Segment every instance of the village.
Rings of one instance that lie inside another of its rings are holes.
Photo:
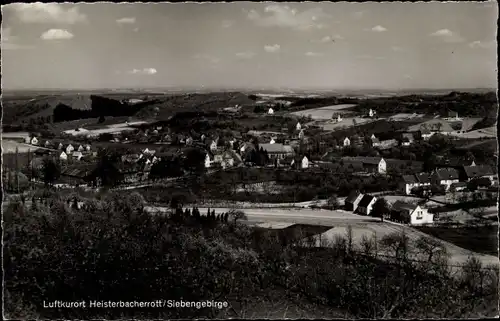
[[[355,105],[341,105],[288,113],[285,107],[291,103],[266,97],[254,104],[259,112],[251,117],[269,120],[278,117],[287,125],[280,129],[266,130],[228,130],[188,131],[169,126],[173,121],[144,121],[132,120],[95,129],[78,128],[63,131],[49,138],[33,133],[4,133],[4,141],[19,145],[5,152],[12,158],[6,157],[6,165],[28,168],[26,178],[30,184],[47,184],[62,188],[77,188],[95,189],[108,183],[114,188],[138,189],[181,180],[188,174],[209,175],[249,170],[297,173],[304,175],[342,174],[346,180],[380,177],[388,181],[391,188],[381,189],[361,183],[351,190],[343,188],[333,196],[343,199],[343,210],[362,215],[380,217],[384,220],[413,225],[427,225],[440,222],[439,215],[433,213],[433,208],[453,199],[457,202],[457,195],[480,195],[481,199],[495,192],[498,185],[498,175],[491,165],[478,161],[470,151],[459,157],[432,155],[433,161],[416,160],[417,146],[431,148],[437,145],[460,143],[479,119],[459,117],[458,113],[451,111],[442,117],[411,114],[377,116],[377,111],[370,108],[366,114],[349,111]],[[254,177],[252,182],[240,181],[240,193],[263,194],[262,186],[269,186],[264,193],[280,196],[281,183],[268,177]],[[104,157],[110,158],[118,174],[112,183],[98,172]],[[231,119],[243,111],[242,105],[228,108],[221,108],[218,113]],[[413,120],[394,132],[386,132],[384,127],[409,120]],[[48,161],[60,170],[52,175],[43,174]],[[10,190],[16,189],[11,173],[3,174]],[[365,130],[361,127],[377,123],[379,129]],[[488,141],[487,135],[474,141]],[[332,125],[341,125],[331,130],[324,129]],[[229,194],[235,193],[236,183],[232,182],[233,190]],[[331,196],[319,201],[326,203]],[[405,159],[396,158],[403,154]]]

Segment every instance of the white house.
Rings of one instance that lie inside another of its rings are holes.
[[[365,194],[359,203],[357,209],[358,213],[366,215],[370,215],[373,209],[373,205],[374,205],[377,199],[376,197],[366,194]]]
[[[85,147],[85,150],[88,152],[90,152],[91,148],[91,146],[87,144]]]
[[[349,138],[347,136],[343,141],[343,146],[346,147],[351,145],[351,142]]]
[[[70,143],[66,148],[65,151],[67,155],[71,154],[75,149]]]
[[[402,136],[402,146],[410,146],[414,141],[414,137],[412,133],[403,133]]]
[[[426,173],[419,173],[421,174],[407,175],[403,175],[402,180],[399,185],[400,185],[400,189],[407,195],[410,195],[413,189],[419,187],[430,186],[431,184],[430,175]]]
[[[192,145],[193,141],[192,137],[188,137],[185,142],[185,144],[189,146],[190,145]]]
[[[204,160],[205,166],[205,168],[209,168],[211,167],[214,160],[213,158],[213,154],[209,153],[207,153],[205,157],[205,162]]]
[[[305,130],[301,129],[298,135],[299,140],[300,139],[303,139],[304,137],[304,131]]]
[[[446,191],[448,191],[453,183],[458,183],[459,181],[459,172],[456,170],[452,168],[440,168],[435,171],[432,175],[432,179],[431,180],[436,184],[445,186]]]
[[[31,137],[27,136],[29,137],[25,137],[24,140],[24,141],[26,144],[30,144],[31,140]]]
[[[365,194],[360,193],[356,191],[354,191],[350,193],[350,195],[344,200],[345,208],[346,210],[354,212],[357,210],[358,206],[364,195]]]
[[[81,145],[80,144],[77,150],[78,152],[82,152],[85,151],[85,148]]]
[[[270,115],[274,114],[274,110],[271,108],[269,108],[268,113]]]
[[[299,131],[301,130],[301,124],[298,122],[296,125],[296,130]]]
[[[31,140],[31,144],[34,145],[38,145],[38,139],[35,137],[34,136]]]
[[[308,168],[309,166],[309,161],[307,157],[305,156],[302,157],[298,156],[299,157],[294,157],[291,162],[291,166],[293,166],[296,164],[298,164],[297,168],[298,167],[302,169]]]
[[[387,163],[384,158],[380,157],[363,157],[359,156],[355,157],[341,157],[341,161],[345,164],[359,164],[359,166],[363,168],[364,171],[369,172],[375,172],[381,174],[387,174]]]
[[[210,143],[209,147],[211,151],[216,151],[217,149],[217,142],[218,141],[214,140]]]
[[[369,117],[373,117],[376,113],[374,110],[370,109],[368,115]]]
[[[271,138],[269,144],[275,144],[275,142],[274,138]]]
[[[63,149],[63,144],[61,143],[58,144],[58,149],[61,150]]]
[[[391,211],[391,219],[395,219],[407,224],[414,225],[429,224],[433,223],[433,214],[428,212],[428,209],[415,204],[405,203],[400,201],[396,201],[392,206]]]
[[[202,134],[200,138],[200,139],[203,143],[206,137],[205,134]]]
[[[373,147],[377,147],[381,145],[381,143],[379,139],[373,134],[372,133],[371,139],[372,145]]]
[[[337,116],[337,122],[342,122],[343,119],[342,118],[340,114]]]
[[[63,151],[62,151],[59,156],[59,159],[65,161],[68,159],[68,155]]]

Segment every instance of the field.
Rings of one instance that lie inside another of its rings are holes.
[[[317,120],[330,120],[334,114],[346,114],[353,113],[350,111],[345,111],[344,109],[352,108],[357,105],[351,104],[343,104],[339,105],[335,105],[318,108],[302,110],[300,111],[289,113],[292,115],[302,117],[306,117],[311,115],[312,119]]]
[[[340,122],[335,122],[331,121],[318,125],[321,127],[326,131],[333,131],[342,129],[352,127],[354,126],[353,121],[354,119],[356,121],[356,125],[366,124],[374,121],[376,120],[368,118],[352,117],[347,117],[349,118],[345,118]]]
[[[389,120],[397,121],[401,121],[410,119],[421,118],[425,116],[424,114],[416,114],[404,113],[400,113],[389,117]]]
[[[490,138],[496,138],[497,136],[497,131],[496,127],[488,127],[490,128],[485,128],[472,131],[464,133],[454,133],[453,135],[458,137],[461,138],[469,139]]]
[[[36,150],[41,149],[45,149],[45,148],[37,146],[21,143],[14,141],[2,139],[2,153],[7,154],[11,153],[15,153],[17,147],[18,149],[18,153],[28,153],[29,151],[33,152]]]
[[[496,255],[496,250],[497,246],[496,239],[491,230],[477,230],[475,234],[460,232],[455,232],[452,230],[445,232],[441,229],[432,227],[424,231],[437,231],[432,235],[441,239],[446,246],[451,255],[449,263],[458,265],[463,264],[470,256],[474,255],[486,265],[490,264],[494,264],[498,265],[498,257],[491,255]],[[419,237],[427,235],[423,231],[424,227],[416,229],[387,223],[366,223],[356,224],[355,222],[338,225],[317,237],[317,245],[319,246],[320,242],[331,241],[335,240],[336,235],[346,236],[348,225],[352,227],[354,244],[359,244],[365,234],[368,238],[374,235],[379,240],[385,236],[395,232],[399,232],[403,229],[409,237],[411,241],[416,241]],[[493,227],[495,235],[497,233],[496,227]],[[461,238],[456,236],[461,234]],[[482,233],[481,237],[477,236]],[[451,243],[452,240],[455,244]]]
[[[498,255],[498,226],[484,226],[479,228],[467,227],[454,228],[442,227],[419,227],[418,230],[461,247],[468,250],[484,254],[493,255]]]
[[[487,150],[496,151],[498,146],[498,143],[496,139],[492,139],[490,140],[484,140],[476,141],[466,145],[458,147],[460,149],[466,149],[464,150],[473,149],[483,149]]]

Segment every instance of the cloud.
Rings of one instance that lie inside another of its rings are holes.
[[[272,45],[266,45],[264,46],[264,50],[269,53],[275,53],[279,51],[280,51],[281,48],[279,44],[276,44]]]
[[[255,55],[255,53],[251,52],[238,52],[240,53],[236,53],[236,55],[238,58],[245,59],[250,59],[254,57]]]
[[[335,35],[331,36],[326,36],[320,39],[319,42],[322,43],[327,43],[331,42],[335,40],[343,40],[344,38],[342,36],[338,35]]]
[[[37,2],[35,3],[17,3],[5,6],[5,9],[12,9],[19,20],[26,23],[52,23],[73,24],[87,21],[86,15],[79,12],[79,8],[75,6],[70,8],[66,5],[62,5],[55,3],[43,3]]]
[[[442,38],[445,42],[454,43],[462,42],[465,40],[457,33],[455,33],[448,29],[440,29],[435,32],[430,34],[431,35],[429,36]]]
[[[380,25],[378,25],[370,29],[371,31],[376,32],[384,32],[388,30],[384,27]]]
[[[309,57],[318,57],[323,56],[323,53],[313,52],[306,52],[305,55]]]
[[[193,56],[194,59],[203,60],[207,61],[213,64],[218,64],[220,61],[220,59],[211,55],[207,54],[197,54]]]
[[[234,25],[234,21],[232,20],[226,20],[222,21],[222,28],[229,28],[233,26]]]
[[[62,29],[49,29],[40,36],[41,39],[46,40],[68,40],[73,38],[74,36],[72,33],[66,30]]]
[[[355,57],[356,59],[367,60],[385,60],[386,58],[382,56],[374,56],[366,54],[362,54],[364,55],[359,55]]]
[[[153,75],[157,73],[157,70],[154,68],[145,68],[141,69],[134,69],[129,72],[129,73],[133,74],[146,75]]]
[[[355,18],[358,19],[362,18],[365,14],[365,12],[363,11],[356,11],[358,12],[355,12],[351,15]]]
[[[497,45],[496,41],[492,40],[493,41],[484,42],[478,41],[474,41],[470,43],[469,42],[469,47],[472,48],[479,48],[483,49],[496,48],[497,46]]]
[[[134,17],[123,17],[125,18],[117,19],[116,21],[119,25],[126,24],[134,24],[136,22],[136,18]]]
[[[314,8],[301,12],[286,5],[281,5],[273,4],[265,7],[264,12],[260,13],[255,10],[251,10],[247,12],[247,18],[252,21],[257,25],[263,27],[275,27],[290,28],[296,30],[324,29],[327,25],[325,20],[331,16],[325,13],[321,8]]]
[[[12,35],[12,30],[9,26],[8,28],[2,28],[1,33],[2,38],[1,39],[1,49],[4,50],[13,50],[30,49],[35,47],[30,45],[25,45],[17,43],[16,42],[17,37]]]
[[[391,50],[397,52],[403,52],[404,50],[404,48],[397,46],[391,46]]]

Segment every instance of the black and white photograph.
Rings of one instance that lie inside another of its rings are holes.
[[[498,1],[344,2],[234,2],[53,2],[8,3],[1,6],[1,98],[3,318],[12,320],[295,319],[483,319],[499,317],[498,166],[497,118],[498,114],[497,24]]]

